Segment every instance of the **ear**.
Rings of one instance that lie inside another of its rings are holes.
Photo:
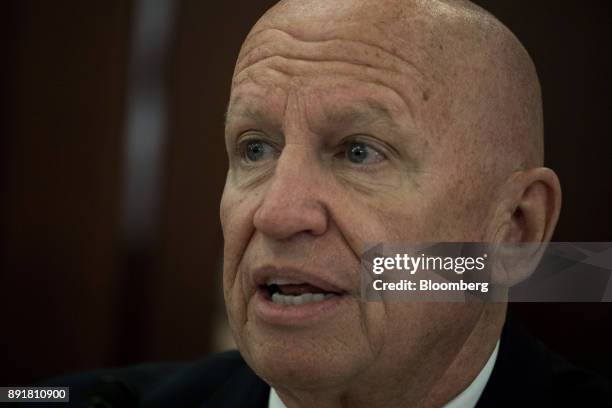
[[[548,243],[551,238],[558,220],[561,206],[561,187],[557,176],[551,169],[540,167],[514,173],[502,187],[497,197],[498,204],[487,234],[489,243],[494,244],[494,266],[492,279],[494,283],[511,286],[529,277],[536,268]]]

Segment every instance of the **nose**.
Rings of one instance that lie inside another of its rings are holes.
[[[321,235],[326,231],[328,224],[328,218],[327,211],[322,199],[324,186],[322,171],[304,146],[294,145],[286,145],[278,159],[271,179],[260,205],[254,215],[254,227],[263,234],[275,240],[285,240],[302,233],[306,233],[316,236]]]

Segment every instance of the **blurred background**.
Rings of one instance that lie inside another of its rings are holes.
[[[225,327],[220,275],[222,240],[217,210],[226,171],[223,124],[233,66],[241,43],[254,21],[276,1],[127,0],[79,1],[12,0],[2,3],[0,31],[4,43],[0,79],[2,95],[0,130],[0,385],[19,385],[64,372],[147,361],[194,359],[232,345]],[[610,7],[606,1],[508,1],[476,0],[516,32],[536,62],[543,87],[547,142],[547,165],[558,172],[565,193],[562,214],[554,241],[612,241],[612,154],[610,139]],[[574,362],[612,378],[612,304],[514,304],[511,308],[548,346]]]

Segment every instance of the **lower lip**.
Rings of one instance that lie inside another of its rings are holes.
[[[284,305],[273,303],[269,296],[262,290],[258,290],[253,296],[252,301],[256,316],[268,323],[278,325],[305,326],[330,317],[336,313],[344,303],[348,300],[346,295],[335,295],[325,300],[298,305]]]

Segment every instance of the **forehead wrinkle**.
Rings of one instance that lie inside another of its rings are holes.
[[[240,53],[236,66],[234,77],[241,73],[244,69],[270,57],[279,56],[295,60],[348,62],[352,64],[409,74],[418,81],[424,84],[428,81],[428,76],[425,71],[419,68],[415,62],[401,56],[393,49],[389,50],[382,46],[372,42],[351,38],[345,38],[338,34],[334,38],[311,40],[300,38],[286,31],[276,28],[267,28],[256,32],[248,37]],[[330,53],[333,57],[321,57],[325,53]],[[265,34],[264,38],[260,42],[259,37]]]
[[[363,103],[370,103],[373,110],[378,110],[380,114],[386,117],[391,124],[398,124],[391,112],[398,112],[399,115],[406,113],[413,127],[417,125],[417,119],[416,112],[417,106],[415,98],[413,94],[420,90],[410,88],[412,84],[407,82],[397,74],[386,82],[374,75],[370,75],[365,78],[359,74],[342,72],[344,79],[355,81],[365,85],[379,87],[390,93],[394,97],[398,98],[399,104],[395,102],[386,101],[392,105],[388,106],[379,101],[371,98],[365,98]],[[229,104],[233,104],[233,96],[236,92],[236,88],[250,80],[255,85],[264,89],[279,89],[285,94],[296,87],[296,84],[284,85],[284,86],[277,83],[268,83],[263,81],[261,75],[252,75],[252,70],[247,70],[242,74],[243,78],[237,80],[232,89],[232,97]],[[277,70],[276,67],[268,67],[272,71],[279,72],[289,77],[293,76],[285,70]],[[322,76],[332,78],[339,74],[336,72]]]

